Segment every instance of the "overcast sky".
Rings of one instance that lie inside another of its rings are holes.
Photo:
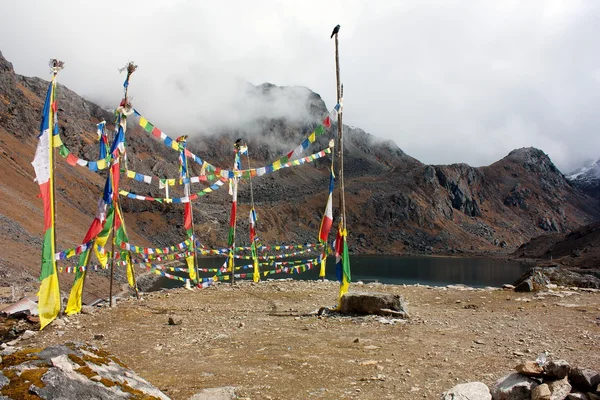
[[[563,172],[568,172],[587,160],[600,158],[600,51],[597,44],[600,33],[600,2],[594,0],[410,1],[191,1],[3,1],[0,19],[0,50],[20,74],[48,78],[47,59],[55,57],[67,62],[59,81],[86,97],[108,106],[119,102],[123,77],[116,71],[131,59],[139,65],[131,86],[134,105],[158,123],[176,130],[208,130],[220,121],[235,120],[238,82],[305,86],[320,94],[330,109],[335,103],[334,41],[328,38],[335,24],[340,24],[341,73],[345,89],[345,123],[359,127],[376,136],[394,140],[406,153],[428,164],[464,162],[477,166],[491,164],[515,148],[533,146],[543,149]]]

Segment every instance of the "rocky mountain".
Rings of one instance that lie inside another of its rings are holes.
[[[347,215],[351,252],[365,254],[424,253],[428,254],[506,252],[545,232],[567,232],[600,218],[598,202],[569,183],[544,152],[533,148],[518,149],[492,165],[476,168],[464,164],[426,165],[404,153],[395,143],[380,140],[358,128],[344,126]],[[0,276],[14,280],[31,289],[36,288],[35,278],[38,274],[42,224],[41,204],[31,165],[37,142],[40,115],[47,82],[17,75],[9,62],[0,55],[0,197],[3,203],[0,212]],[[327,197],[329,159],[325,158],[309,165],[286,169],[251,180],[258,217],[258,233],[264,244],[314,243]],[[188,148],[223,169],[233,162],[232,142],[241,137],[249,144],[249,159],[243,159],[243,166],[258,167],[280,157],[301,142],[327,114],[327,108],[319,95],[305,88],[285,88],[265,84],[248,88],[252,95],[269,99],[274,93],[289,90],[305,95],[305,119],[301,121],[260,117],[246,129],[224,128],[208,134],[191,135]],[[57,247],[63,250],[79,243],[92,220],[105,175],[78,166],[72,167],[57,156],[56,174],[57,202]],[[182,206],[123,198],[123,207],[131,241],[136,244],[164,246],[177,243],[183,239]],[[102,120],[113,121],[110,113],[59,84],[58,97],[61,136],[71,151],[79,157],[92,160],[99,158],[95,124]],[[178,173],[178,154],[143,131],[132,117],[127,134],[128,168],[143,174],[176,177]],[[224,247],[227,239],[230,199],[224,188],[194,202],[195,232],[206,246]],[[242,180],[238,198],[238,244],[247,243],[250,184]],[[138,194],[163,197],[164,191],[157,187],[122,177],[121,188]],[[335,123],[305,154],[324,148],[336,132]],[[100,288],[104,282],[100,273],[89,277]],[[191,163],[192,175],[199,175],[202,166]],[[167,126],[161,128],[174,138],[180,134]],[[181,187],[174,187],[170,196],[181,195]],[[199,183],[192,190],[202,190]]]
[[[590,163],[570,173],[566,177],[573,185],[580,189],[585,193],[600,200],[600,159],[595,162]]]

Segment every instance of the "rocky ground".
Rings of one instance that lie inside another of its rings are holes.
[[[30,339],[19,341],[18,346],[39,348],[72,340],[88,342],[119,357],[129,367],[174,399],[186,399],[205,388],[235,386],[239,398],[262,399],[438,399],[441,393],[459,383],[481,381],[490,386],[524,360],[535,359],[538,353],[549,352],[549,357],[564,359],[575,365],[600,370],[600,292],[593,289],[556,288],[537,293],[517,293],[509,290],[450,287],[400,286],[373,284],[352,286],[351,290],[399,294],[407,300],[410,319],[404,320],[376,316],[354,317],[327,315],[320,317],[312,312],[336,302],[337,282],[272,281],[258,284],[243,282],[233,287],[226,285],[191,291],[181,289],[145,294],[141,300],[121,300],[114,309],[100,308],[92,313],[61,319]]]

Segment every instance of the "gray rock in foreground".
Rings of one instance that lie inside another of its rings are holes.
[[[548,383],[548,385],[552,394],[551,400],[562,400],[566,399],[572,388],[566,376],[565,378],[558,380],[553,381]]]
[[[129,399],[129,394],[115,390],[111,390],[100,383],[81,379],[75,379],[72,372],[70,373],[57,368],[52,368],[42,377],[42,381],[46,385],[42,388],[32,385],[29,390],[43,399],[95,399],[100,400],[123,399]]]
[[[96,399],[100,400],[121,399],[140,398],[169,400],[170,399],[155,387],[128,368],[115,357],[91,345],[79,343],[67,343],[66,345],[50,346],[41,351],[21,350],[16,352],[11,356],[4,357],[0,372],[11,371],[10,377],[16,375],[14,384],[10,379],[2,379],[4,394],[15,392],[19,387],[18,379],[25,379],[30,381],[29,392],[38,396],[43,399]],[[16,398],[21,398],[27,393],[19,393]],[[8,378],[3,372],[0,376]],[[25,377],[20,376],[27,373]]]
[[[492,398],[488,387],[484,383],[480,382],[469,382],[471,383],[460,384],[455,386],[448,391],[443,394],[441,400],[491,400]]]
[[[530,400],[532,389],[539,385],[536,381],[518,373],[514,372],[498,380],[495,384],[491,391],[493,400]]]
[[[552,360],[547,362],[544,366],[544,370],[547,377],[557,379],[561,379],[568,376],[570,369],[570,365],[564,360]]]
[[[574,387],[581,390],[585,392],[591,392],[595,390],[600,383],[600,373],[591,369],[587,368],[576,367],[570,369],[569,375],[569,379]]]
[[[345,294],[341,300],[340,312],[344,314],[348,314],[369,315],[373,314],[378,315],[390,315],[390,310],[394,312],[394,316],[404,318],[408,318],[408,312],[406,302],[400,295],[383,293],[354,292]]]

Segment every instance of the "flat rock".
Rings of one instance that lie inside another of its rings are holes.
[[[189,400],[232,400],[236,398],[236,388],[231,386],[224,387],[210,388],[204,389],[198,393],[192,396]]]
[[[93,314],[96,310],[96,308],[91,306],[85,305],[83,305],[81,309],[81,313],[84,314]]]
[[[516,366],[515,370],[523,375],[534,377],[542,377],[544,370],[537,362],[533,361],[526,361]]]
[[[551,391],[548,385],[544,383],[536,387],[532,390],[531,399],[532,400],[551,400]]]
[[[389,315],[389,311],[401,313],[396,315],[408,316],[407,306],[405,300],[401,296],[396,294],[380,293],[352,292],[344,295],[341,300],[340,312],[344,314],[369,315],[373,314],[378,315]]]
[[[100,383],[82,379],[74,379],[72,375],[62,370],[55,368],[51,368],[45,373],[41,379],[45,386],[41,388],[32,384],[29,390],[43,399],[95,399],[100,400],[123,399],[129,399],[129,394],[123,392],[119,393],[115,390],[111,390]]]
[[[536,381],[528,377],[515,372],[514,372],[498,380],[491,390],[492,398],[495,400],[530,400],[532,389],[539,385]]]
[[[491,394],[488,387],[484,383],[480,382],[469,382],[471,383],[460,384],[455,386],[448,391],[443,394],[441,400],[491,400],[492,398]]]
[[[544,363],[544,370],[545,374],[548,378],[555,379],[562,379],[568,375],[570,370],[570,366],[567,361],[563,360],[552,360]]]
[[[29,330],[25,330],[21,336],[20,338],[23,340],[26,340],[31,338],[35,336],[36,336],[37,332],[36,332]]]
[[[57,327],[64,327],[66,325],[64,320],[62,319],[57,318],[52,322],[52,326],[53,325]]]
[[[571,384],[569,382],[567,377],[559,380],[548,382],[548,385],[552,394],[550,400],[564,400],[570,392],[572,388]]]
[[[591,392],[595,390],[600,382],[600,375],[598,372],[588,368],[575,367],[570,369],[569,375],[569,379],[574,387],[584,392]]]

